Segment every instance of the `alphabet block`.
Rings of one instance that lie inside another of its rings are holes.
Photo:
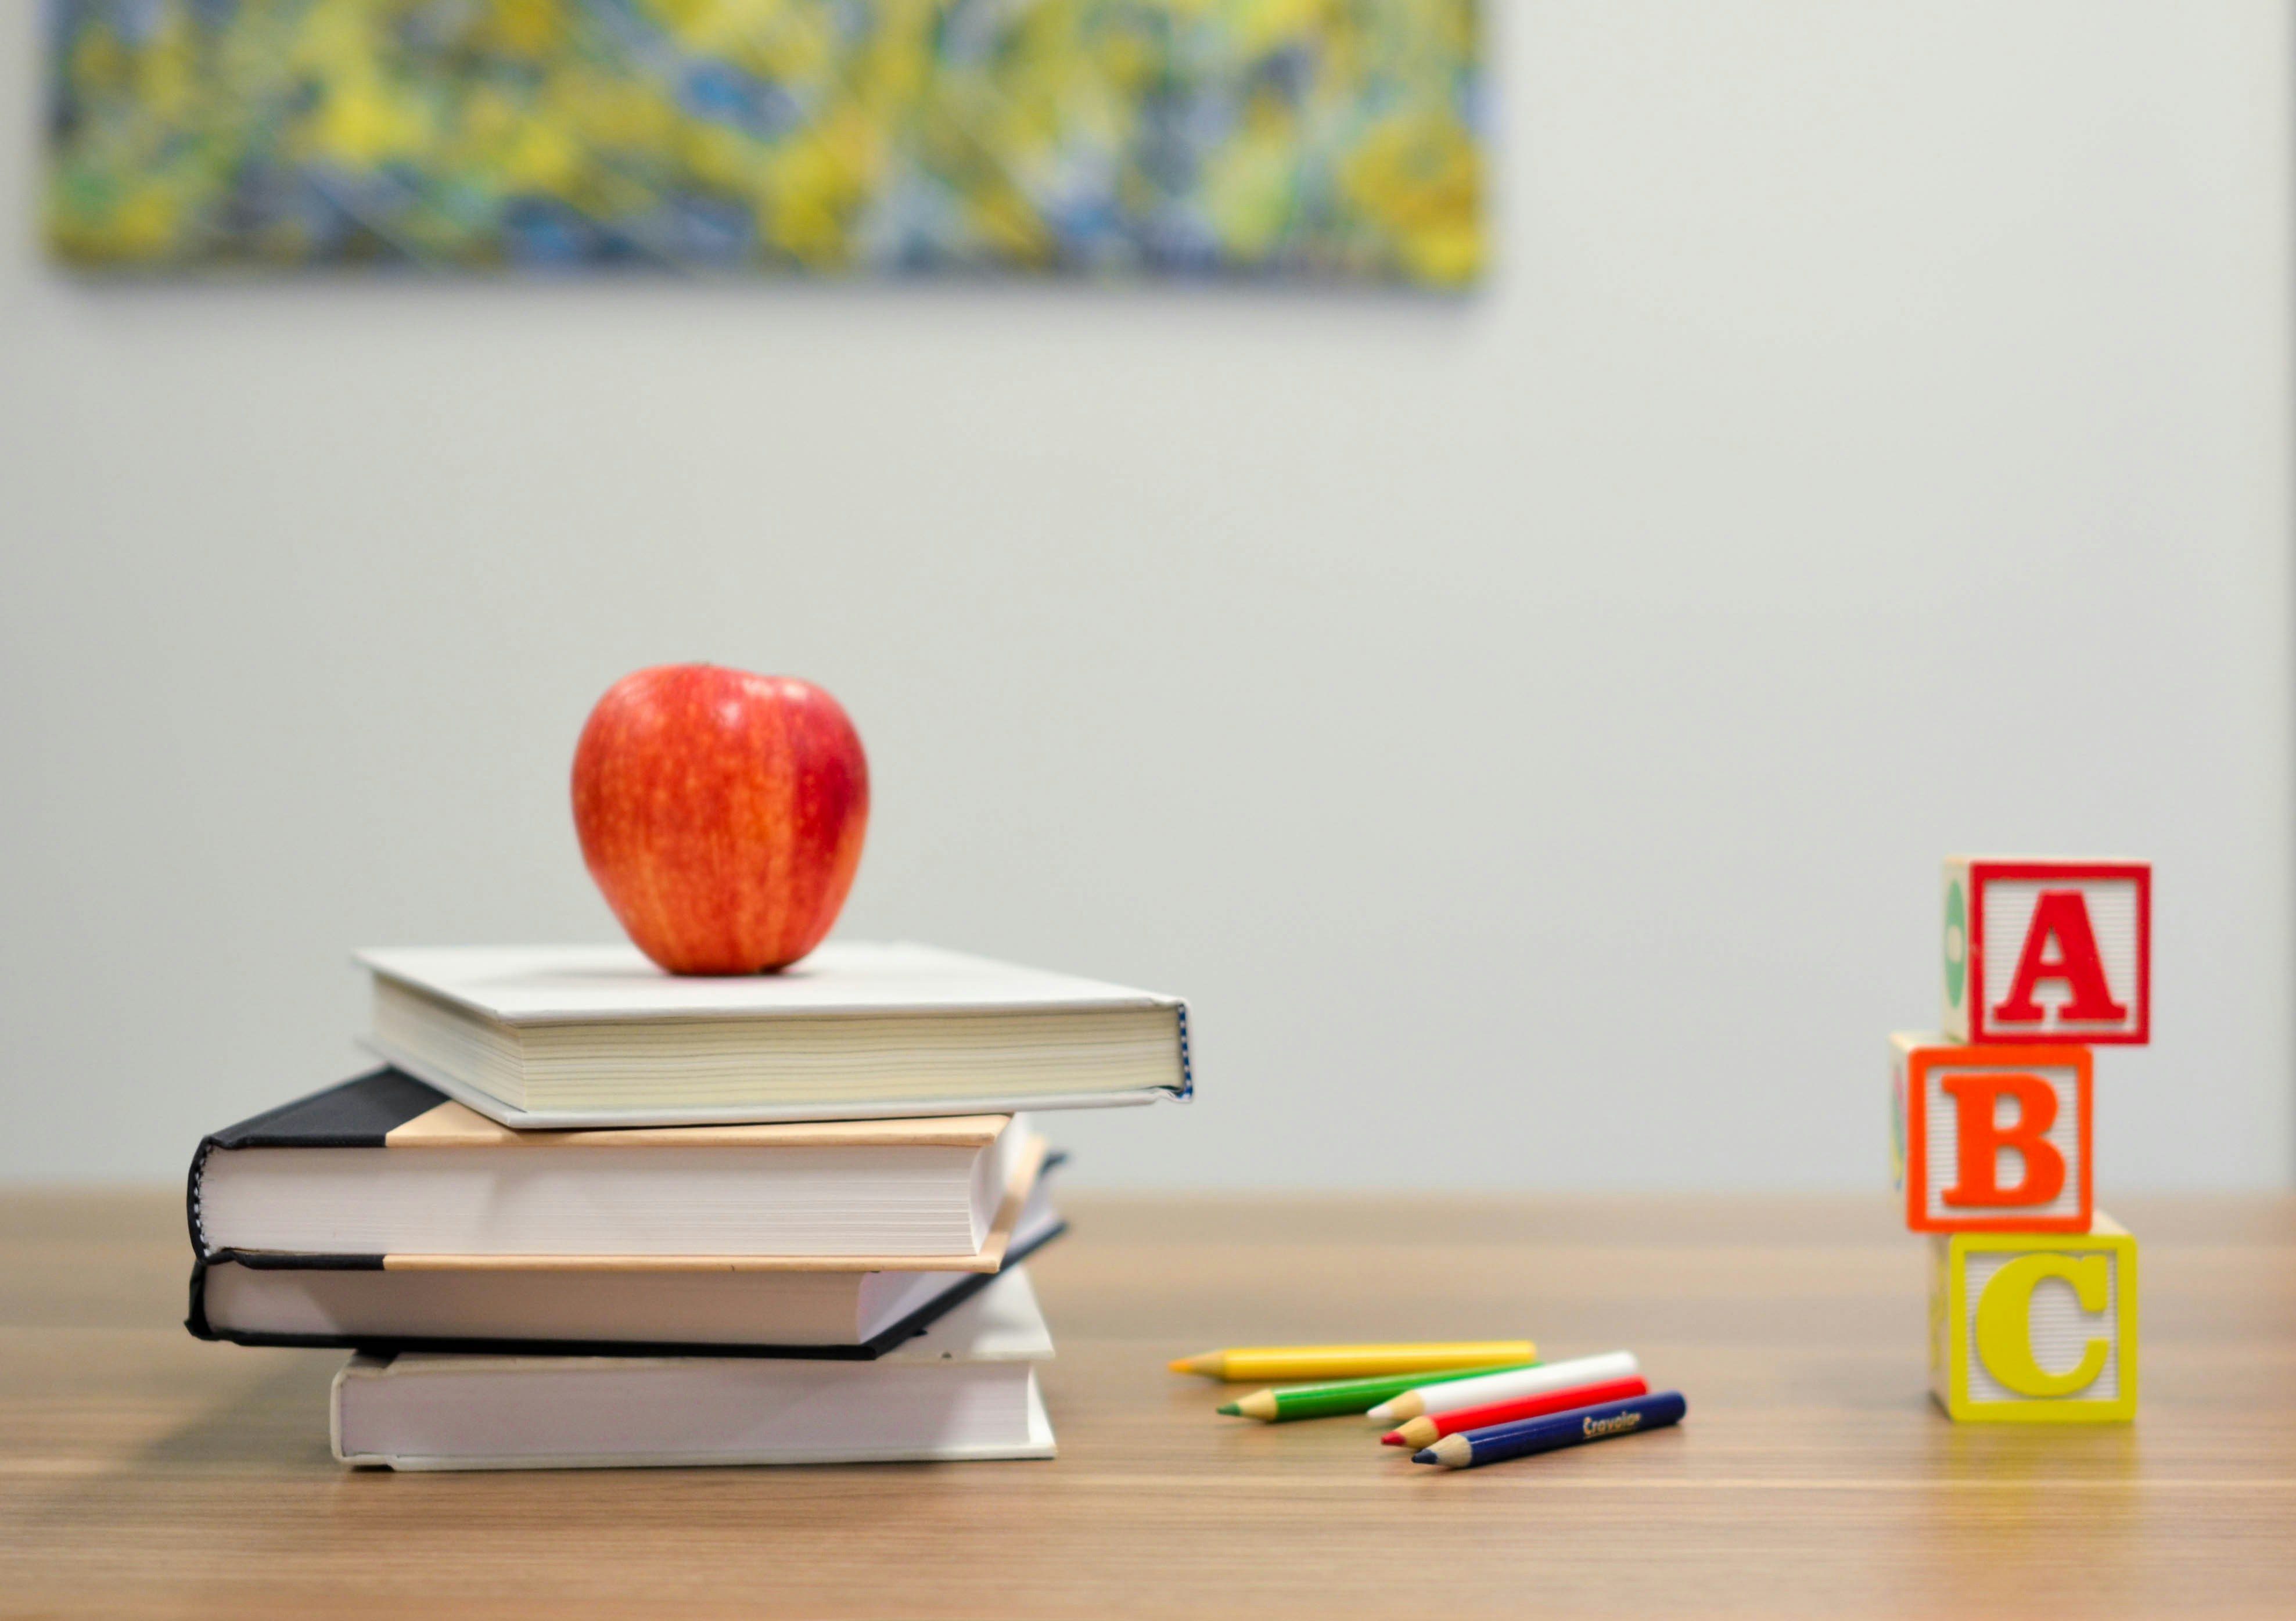
[[[2135,1239],[2100,1211],[2091,1232],[2082,1234],[1954,1232],[1931,1239],[1931,1364],[1932,1395],[1953,1420],[1970,1422],[2092,1423],[2132,1420],[2138,1397],[2137,1249]]]
[[[1952,1039],[1975,1044],[2008,1042],[2144,1044],[2149,1041],[2150,864],[2135,861],[2007,860],[1948,856],[1944,873],[1944,1031]]]
[[[2093,1068],[2090,1052],[2079,1046],[1956,1045],[1940,1037],[1901,1033],[1891,1037],[1898,1186],[1905,1191],[1906,1225],[1916,1232],[2087,1232],[2092,1217]]]

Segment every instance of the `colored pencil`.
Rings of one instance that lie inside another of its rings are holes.
[[[1422,1449],[1444,1436],[1614,1401],[1648,1393],[1645,1380],[1636,1377],[1579,1386],[1556,1392],[1506,1399],[1442,1414],[1415,1417],[1382,1437],[1382,1445]]]
[[[1456,1469],[1472,1467],[1676,1424],[1686,1414],[1686,1404],[1678,1391],[1641,1396],[1445,1437],[1413,1455],[1413,1461]]]
[[[1392,1425],[1423,1415],[1455,1411],[1504,1399],[1542,1394],[1577,1386],[1635,1376],[1640,1372],[1639,1363],[1630,1352],[1614,1352],[1413,1389],[1366,1411],[1371,1419]]]
[[[1363,1412],[1374,1404],[1421,1386],[1505,1371],[1504,1367],[1478,1367],[1437,1375],[1411,1373],[1258,1391],[1219,1407],[1218,1412],[1274,1422]],[[1518,1363],[1505,1366],[1536,1365]]]
[[[1212,1351],[1168,1363],[1171,1371],[1231,1381],[1325,1380],[1391,1374],[1432,1374],[1480,1367],[1529,1363],[1537,1355],[1535,1345],[1526,1340],[1513,1341],[1241,1347]]]

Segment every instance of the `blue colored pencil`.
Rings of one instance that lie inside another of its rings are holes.
[[[1455,1468],[1472,1467],[1675,1424],[1686,1414],[1686,1402],[1678,1391],[1633,1397],[1447,1436],[1413,1455],[1414,1462]]]

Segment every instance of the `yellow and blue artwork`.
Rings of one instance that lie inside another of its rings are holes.
[[[380,266],[476,270],[639,267],[832,275],[953,273],[1347,278],[1449,289],[1472,284],[1484,266],[1481,35],[1477,0],[47,0],[47,242],[70,265],[135,270]]]

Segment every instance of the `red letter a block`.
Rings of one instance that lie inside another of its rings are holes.
[[[2144,1044],[2149,1039],[2150,865],[2128,861],[1997,860],[1951,857],[1945,865],[1944,1031],[1950,1038],[1979,1044],[2003,1042]]]
[[[1920,1232],[2087,1232],[2092,1216],[2092,1064],[2087,1050],[2065,1046],[1951,1045],[1940,1038],[1901,1034],[1891,1037],[1897,1083],[1904,1106],[1904,1180],[1907,1226]]]

